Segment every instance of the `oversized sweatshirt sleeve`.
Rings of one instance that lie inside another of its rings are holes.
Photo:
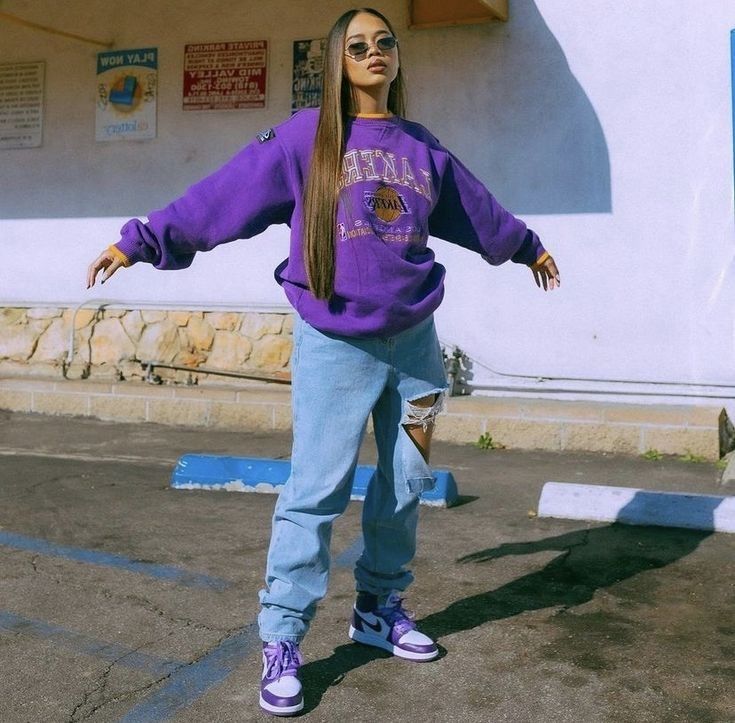
[[[289,223],[295,202],[289,175],[288,159],[279,139],[271,136],[267,141],[254,140],[217,171],[192,186],[179,198],[164,208],[150,213],[148,223],[133,218],[121,228],[121,239],[114,247],[132,263],[140,261],[151,263],[158,269],[180,269],[190,266],[197,251],[208,251],[220,244],[256,235],[272,224]]]
[[[491,265],[500,265],[508,260],[531,266],[546,252],[537,235],[520,220],[504,209],[482,183],[452,154],[445,150],[447,161],[442,173],[439,197],[429,219],[429,233],[433,236],[446,240],[478,253]]]

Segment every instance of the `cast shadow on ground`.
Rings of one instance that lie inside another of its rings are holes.
[[[489,187],[507,209],[518,215],[544,214],[608,213],[612,212],[611,167],[608,145],[600,118],[584,84],[599,92],[599,75],[605,63],[596,56],[581,66],[582,81],[567,58],[567,51],[578,61],[578,49],[564,47],[535,1],[514,3],[508,22],[421,31],[421,39],[441,43],[442,52],[424,52],[410,64],[409,101],[417,116]],[[436,85],[442,86],[442,103],[436,105]],[[462,68],[462,82],[457,84],[454,66]],[[447,66],[446,57],[452,57],[455,61]]]
[[[308,713],[318,707],[323,696],[329,688],[338,685],[348,673],[376,659],[393,657],[387,652],[355,643],[349,642],[335,648],[332,654],[327,658],[308,663],[301,667],[299,674],[305,693],[305,704],[304,713]]]
[[[459,558],[458,563],[485,563],[510,555],[530,554],[556,550],[562,553],[540,570],[521,577],[493,590],[456,601],[443,610],[423,618],[419,623],[423,632],[439,640],[447,635],[472,629],[485,623],[515,616],[528,611],[557,607],[571,608],[589,602],[598,590],[607,588],[644,572],[671,564],[693,552],[712,531],[635,527],[615,523],[602,527],[580,530],[536,541],[504,544]]]
[[[685,557],[697,549],[701,542],[712,534],[711,530],[700,530],[626,525],[617,523],[579,530],[535,541],[508,543],[474,552],[458,559],[457,564],[485,564],[506,556],[558,550],[561,554],[538,571],[530,573],[497,588],[453,602],[443,610],[431,614],[416,622],[421,630],[441,643],[442,638],[497,620],[509,618],[528,611],[557,607],[572,608],[590,601],[598,590],[604,589],[647,571],[664,567]],[[302,668],[302,679],[308,694],[306,711],[316,708],[329,687],[339,684],[348,673],[375,659],[389,657],[388,653],[350,643],[337,647],[329,658],[309,663]],[[634,498],[622,514],[621,520],[635,506],[641,504]],[[710,507],[710,519],[716,508]]]
[[[645,571],[664,567],[692,553],[713,532],[715,511],[720,503],[719,498],[702,496],[691,499],[692,517],[699,529],[644,526],[616,523],[576,531],[536,541],[504,544],[469,554],[458,559],[458,564],[485,563],[509,555],[531,554],[544,551],[558,551],[562,553],[540,570],[523,576],[496,589],[454,602],[442,611],[429,615],[420,621],[421,630],[435,639],[470,629],[491,621],[511,617],[527,611],[561,606],[568,609],[591,601],[597,590],[611,586]],[[616,519],[627,522],[649,518],[657,505],[666,504],[664,497],[641,490],[617,513]]]

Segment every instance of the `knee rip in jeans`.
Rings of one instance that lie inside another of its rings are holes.
[[[445,396],[444,392],[434,392],[434,393],[412,400],[407,401],[405,410],[401,420],[401,424],[409,427],[418,426],[422,427],[425,432],[429,426],[435,422],[437,416],[444,408],[444,402]],[[428,400],[433,396],[435,401],[428,406],[422,406],[416,403]]]

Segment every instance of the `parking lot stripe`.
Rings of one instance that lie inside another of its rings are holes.
[[[172,673],[167,684],[130,710],[118,723],[155,723],[168,720],[177,712],[190,706],[210,688],[219,684],[250,655],[260,651],[261,643],[257,622],[253,622],[234,635],[226,639],[201,659]],[[352,566],[362,552],[363,542],[361,535],[335,557],[335,565],[342,567]]]
[[[0,456],[51,458],[93,463],[97,464],[104,463],[117,464],[121,463],[130,464],[144,464],[148,466],[162,466],[170,468],[176,464],[177,460],[158,457],[123,455],[107,456],[103,454],[95,455],[80,453],[65,453],[57,451],[47,451],[36,449],[0,447]]]
[[[120,719],[119,723],[154,723],[171,719],[176,712],[186,708],[192,704],[210,688],[220,683],[250,655],[260,650],[261,643],[258,634],[257,624],[252,623],[237,633],[229,637],[200,659],[187,666],[178,669],[171,674],[166,684],[132,709]]]
[[[56,645],[60,645],[76,652],[113,662],[118,665],[142,671],[156,677],[167,676],[185,663],[135,651],[119,644],[99,640],[88,635],[51,624],[44,621],[27,618],[8,611],[0,611],[0,632],[6,631],[12,633],[50,640]]]
[[[55,544],[45,540],[5,531],[0,531],[0,545],[54,557],[58,557],[94,565],[117,568],[190,587],[201,587],[222,590],[232,585],[230,581],[203,574],[191,572],[181,568],[128,558],[122,555]]]

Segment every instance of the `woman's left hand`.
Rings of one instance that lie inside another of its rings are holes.
[[[535,282],[540,289],[543,285],[543,290],[552,290],[556,287],[560,287],[560,276],[559,271],[551,255],[547,255],[531,267]]]

